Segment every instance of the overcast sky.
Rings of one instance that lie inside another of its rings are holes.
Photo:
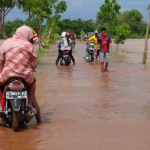
[[[86,20],[91,19],[96,20],[96,15],[99,10],[99,8],[103,3],[104,5],[104,0],[65,0],[67,4],[67,8],[68,7],[66,12],[62,14],[62,19],[76,19],[80,18],[84,20]],[[141,12],[143,16],[143,20],[147,21],[148,19],[148,11],[146,10],[149,4],[150,4],[150,0],[118,0],[118,2],[121,6],[121,11],[129,10],[132,9],[136,9],[140,11],[138,12]],[[17,18],[19,18],[23,20],[27,19],[27,15],[25,14],[20,10],[16,8],[12,9],[6,18],[6,21],[10,20],[11,21]]]

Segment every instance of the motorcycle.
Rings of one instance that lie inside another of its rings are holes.
[[[27,87],[25,83],[24,79],[16,77],[12,78],[10,78],[7,82],[2,88],[1,99],[1,103],[2,109],[0,112],[0,118],[2,119],[2,123],[7,126],[12,127],[13,131],[18,131],[19,127],[25,123],[29,123],[31,120],[36,114],[36,110],[30,106],[27,106],[28,100],[28,94]]]
[[[57,66],[61,57],[61,59],[60,64],[63,65],[69,66],[71,62],[71,57],[73,62],[75,65],[75,60],[72,55],[72,50],[74,45],[75,47],[75,45],[74,41],[70,40],[70,42],[69,47],[67,43],[67,45],[64,45],[62,46],[61,42],[59,42],[57,47],[59,48],[58,53],[59,51],[59,54],[56,60],[56,64]]]
[[[69,50],[64,50],[62,54],[62,64],[68,66],[70,65],[71,61],[71,59],[69,55]]]
[[[94,43],[92,42],[90,42],[87,47],[86,52],[86,60],[87,62],[91,62],[94,61],[94,51],[95,51],[94,47]]]

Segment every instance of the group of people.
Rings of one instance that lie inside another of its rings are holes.
[[[9,78],[14,77],[20,77],[24,79],[25,80],[28,87],[28,94],[29,99],[28,100],[28,104],[36,109],[36,118],[38,123],[41,123],[41,119],[40,110],[39,106],[36,100],[35,94],[36,86],[35,84],[36,80],[33,74],[36,68],[36,63],[37,57],[36,52],[34,48],[34,43],[36,39],[37,41],[37,34],[35,34],[34,30],[31,28],[27,26],[21,26],[16,30],[15,35],[11,38],[5,40],[0,48],[0,86],[2,86],[6,83]],[[95,51],[96,61],[99,56],[100,56],[101,66],[101,71],[104,72],[108,71],[109,55],[110,49],[110,47],[113,52],[111,45],[112,42],[110,37],[106,35],[106,30],[105,28],[101,28],[101,34],[99,35],[98,31],[95,31],[95,35],[90,38],[87,42],[88,44],[88,41],[93,41],[95,45]],[[69,51],[70,58],[71,58],[73,63],[75,64],[75,60],[73,56],[72,55],[72,45],[73,43],[75,47],[75,36],[69,32],[63,32],[61,36],[62,36],[58,44],[58,53],[59,53],[58,57],[56,61],[56,66],[60,60],[61,63],[62,59],[62,51],[66,49],[66,47]]]
[[[108,72],[108,66],[110,58],[109,57],[110,50],[111,50],[113,54],[112,44],[111,46],[112,41],[110,37],[106,34],[106,29],[107,28],[103,27],[101,29],[100,35],[99,32],[97,30],[93,33],[95,34],[87,40],[86,43],[87,44],[90,42],[88,41],[92,41],[95,45],[95,53],[96,61],[97,61],[99,57],[101,64],[101,72]]]
[[[69,55],[73,63],[74,64],[75,64],[75,60],[72,54],[72,50],[74,47],[76,43],[75,41],[76,39],[75,35],[70,33],[71,32],[62,32],[61,37],[61,38],[58,43],[58,47],[57,45],[58,49],[58,56],[56,60],[56,64],[57,66],[60,60],[60,64],[63,65],[62,61],[63,53],[64,50],[68,50],[69,51]]]
[[[95,44],[94,49],[95,49],[95,53],[96,61],[97,61],[99,57],[99,59],[101,63],[101,72],[108,72],[108,66],[110,58],[109,57],[110,50],[111,50],[113,54],[112,44],[111,46],[112,41],[110,37],[106,34],[106,28],[102,26],[100,34],[97,30],[93,33],[95,34],[89,38],[86,42],[86,44],[88,44],[90,40],[91,41]],[[69,51],[69,55],[72,60],[73,64],[75,64],[75,60],[72,54],[72,48],[74,43],[75,46],[75,36],[69,32],[62,32],[61,37],[61,38],[58,43],[58,56],[56,60],[56,64],[57,66],[60,60],[60,64],[62,64],[62,59],[64,49]]]

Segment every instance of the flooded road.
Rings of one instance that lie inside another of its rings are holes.
[[[41,62],[36,72],[37,84],[37,99],[41,108],[42,118],[43,123],[39,126],[35,126],[35,120],[27,127],[21,130],[17,133],[15,133],[9,128],[0,126],[0,150],[16,150],[20,149],[24,150],[28,149],[29,150],[150,150],[150,70],[150,65],[144,66],[140,64],[141,60],[138,56],[136,60],[131,63],[131,55],[124,54],[124,57],[118,55],[111,56],[111,60],[109,68],[110,72],[108,73],[100,73],[100,64],[95,62],[91,63],[86,62],[83,58],[85,54],[85,44],[78,42],[73,54],[76,60],[76,65],[66,66],[55,66],[55,60],[57,56],[57,52],[56,45],[52,46],[47,55],[41,58]]]

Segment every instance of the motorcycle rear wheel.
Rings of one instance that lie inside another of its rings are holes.
[[[65,65],[68,66],[71,64],[68,62],[66,62]]]
[[[19,128],[19,112],[17,111],[13,111],[13,116],[12,127],[13,131],[17,132]]]
[[[91,58],[91,62],[95,61],[94,60],[94,57],[92,53]]]

